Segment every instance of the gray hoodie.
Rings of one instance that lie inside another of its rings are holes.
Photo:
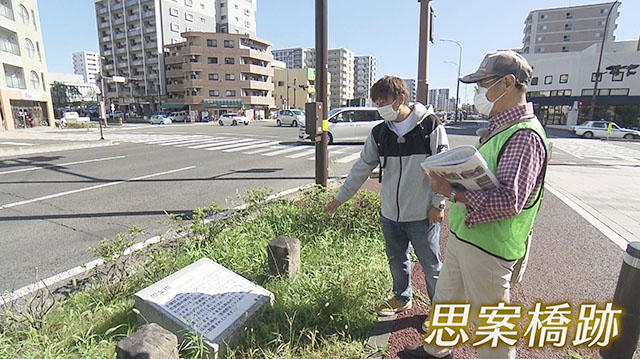
[[[429,187],[429,181],[424,177],[422,168],[419,164],[427,158],[427,154],[413,154],[405,156],[380,156],[377,144],[372,132],[370,133],[360,154],[360,158],[353,166],[347,178],[337,194],[336,199],[343,204],[356,193],[372,172],[381,163],[385,164],[382,170],[382,187],[381,194],[382,215],[388,219],[400,222],[418,221],[427,219],[430,206],[437,207],[445,201],[444,197],[431,191]],[[431,132],[429,145],[432,154],[444,151],[449,147],[448,139],[443,125],[439,125]],[[403,121],[410,121],[411,125],[407,133],[411,131],[433,111],[432,107],[427,108],[419,103],[414,103],[410,115]],[[382,126],[388,126],[391,131],[398,135],[392,126],[385,122]]]

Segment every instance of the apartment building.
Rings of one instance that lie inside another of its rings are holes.
[[[363,103],[367,106],[372,106],[373,104],[369,95],[369,91],[374,82],[376,75],[376,57],[369,55],[364,55],[362,56],[355,56],[354,61],[354,99],[359,102]]]
[[[304,48],[298,47],[300,48],[294,48],[274,50],[272,52],[275,60],[284,62],[286,64],[286,68],[291,69],[298,69],[307,67],[310,68],[315,68],[315,50],[313,49]]]
[[[235,34],[247,34],[254,37],[256,36],[256,18],[257,0],[216,0],[217,7],[216,12],[216,32]]]
[[[429,101],[429,105],[433,106],[435,111],[449,111],[453,107],[450,103],[449,98],[449,91],[448,87],[443,89],[429,89],[429,95],[428,93]]]
[[[416,102],[417,96],[417,87],[416,80],[414,79],[404,79],[404,80],[407,85],[409,93],[409,97],[408,97],[407,101],[411,103]]]
[[[288,69],[284,66],[274,66],[274,77],[273,75],[275,107],[280,108],[296,108],[304,111],[306,102],[316,102],[315,72],[315,68],[306,68]],[[329,72],[327,75],[327,90],[329,90],[331,81],[331,76]]]
[[[212,0],[95,0],[95,6],[100,53],[104,57],[103,66],[103,75],[108,78],[105,82],[105,91],[108,100],[122,110],[148,114],[157,110],[159,102],[164,102],[166,90],[164,72],[165,64],[164,60],[165,46],[186,41],[180,34],[193,31],[208,32],[216,31],[216,2]],[[108,80],[114,76],[120,76],[126,79],[124,83],[118,83]]]
[[[166,58],[167,98],[167,106],[179,107],[188,106],[189,110],[206,111],[216,117],[225,112],[241,112],[253,109],[256,117],[266,118],[267,110],[274,107],[272,55],[270,49],[272,43],[249,35],[206,32],[188,32],[180,34],[187,40],[185,42],[166,46],[168,53]]]
[[[522,54],[569,52],[578,52],[602,41],[605,26],[608,14],[609,21],[605,41],[611,42],[615,40],[614,31],[617,27],[616,22],[619,15],[618,9],[621,3],[617,2],[610,14],[609,12],[614,2],[535,10],[530,12],[525,21]]]
[[[0,130],[10,130],[45,125],[54,126],[54,119],[52,103],[47,84],[48,77],[38,9],[36,0],[1,0],[0,5],[0,63],[3,74],[0,78]]]
[[[72,53],[72,58],[73,64],[74,74],[82,75],[85,83],[95,84],[97,76],[100,72],[100,54],[95,52],[85,51],[81,51]]]

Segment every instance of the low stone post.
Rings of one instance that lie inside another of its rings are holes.
[[[280,236],[269,243],[267,250],[268,252],[268,262],[271,275],[282,275],[292,277],[299,269],[301,264],[300,255],[300,240],[283,236]]]
[[[177,347],[177,336],[155,323],[151,323],[142,326],[133,334],[117,343],[116,348],[117,359],[179,359]]]

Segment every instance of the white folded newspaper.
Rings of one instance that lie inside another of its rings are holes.
[[[491,190],[496,189],[501,185],[493,173],[489,168],[485,160],[474,146],[460,146],[444,152],[428,157],[421,165],[426,172],[434,172],[448,181],[455,188],[463,190]]]

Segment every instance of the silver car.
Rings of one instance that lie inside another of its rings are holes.
[[[305,121],[305,114],[303,111],[296,109],[288,109],[286,110],[280,110],[277,115],[276,122],[277,126],[281,126],[285,125],[293,127],[297,127],[299,125],[303,125]]]

